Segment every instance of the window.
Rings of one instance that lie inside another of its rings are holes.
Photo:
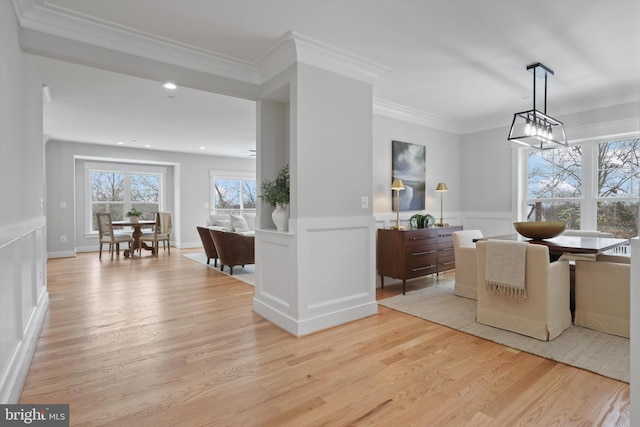
[[[243,174],[236,172],[229,172],[225,173],[211,171],[211,214],[232,213],[255,213],[257,196],[255,176],[252,174]],[[241,174],[246,176],[236,176]]]
[[[640,168],[638,160],[640,156],[640,138],[618,140],[585,142],[565,148],[544,151],[526,150],[524,171],[527,175],[524,181],[526,186],[522,214],[528,221],[551,220],[566,221],[568,229],[594,229],[613,233],[616,237],[625,238],[638,236],[638,202],[640,194]]]
[[[110,212],[113,220],[123,220],[127,211],[131,209],[140,210],[143,214],[143,218],[153,218],[154,213],[160,211],[162,207],[162,188],[163,172],[134,171],[138,169],[149,169],[145,166],[125,165],[120,165],[121,168],[130,170],[109,170],[109,168],[119,168],[116,164],[107,166],[87,163],[85,167],[88,184],[87,207],[86,211],[88,228],[88,233],[97,232],[96,213]]]
[[[639,198],[640,194],[640,167],[639,163],[640,151],[640,139],[631,139],[598,143],[597,200],[597,230],[614,233],[614,235],[626,238],[637,236]]]

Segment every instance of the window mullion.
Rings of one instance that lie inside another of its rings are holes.
[[[587,143],[582,145],[582,176],[581,229],[586,230],[597,230],[597,208],[595,199],[597,195],[597,176],[598,172],[597,155],[597,143]]]

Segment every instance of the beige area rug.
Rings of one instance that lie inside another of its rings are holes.
[[[476,308],[476,301],[453,295],[453,280],[437,285],[379,301],[380,305],[454,329],[520,350],[628,383],[630,366],[630,343],[628,339],[592,330],[573,325],[552,341],[546,342],[475,322]]]
[[[255,265],[245,265],[244,267],[240,266],[235,266],[233,270],[233,275],[232,277],[249,284],[255,287]],[[196,253],[184,254],[182,255],[199,263],[220,272],[220,264],[218,259],[218,266],[214,268],[214,260],[212,259],[209,264],[206,263],[207,259],[204,252],[200,252]],[[225,266],[223,274],[229,275],[229,267]]]

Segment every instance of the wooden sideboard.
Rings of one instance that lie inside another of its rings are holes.
[[[381,286],[384,287],[384,276],[402,280],[404,295],[406,288],[406,280],[431,274],[455,269],[455,262],[452,238],[452,232],[463,230],[463,226],[449,226],[432,228],[408,230],[378,229],[377,246],[377,267],[378,273],[381,277]]]

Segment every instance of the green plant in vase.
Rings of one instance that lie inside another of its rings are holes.
[[[428,214],[415,214],[409,218],[409,225],[411,229],[416,229],[429,228],[435,226],[435,219],[432,215]]]
[[[142,218],[143,214],[142,212],[136,209],[132,209],[128,211],[127,211],[125,215],[126,217],[130,219],[131,222],[137,222]]]
[[[271,181],[263,181],[261,184],[261,194],[260,196],[265,203],[275,208],[272,214],[272,218],[278,231],[286,231],[288,223],[288,215],[287,211],[290,200],[290,182],[289,165],[285,165],[279,172],[275,180]]]

